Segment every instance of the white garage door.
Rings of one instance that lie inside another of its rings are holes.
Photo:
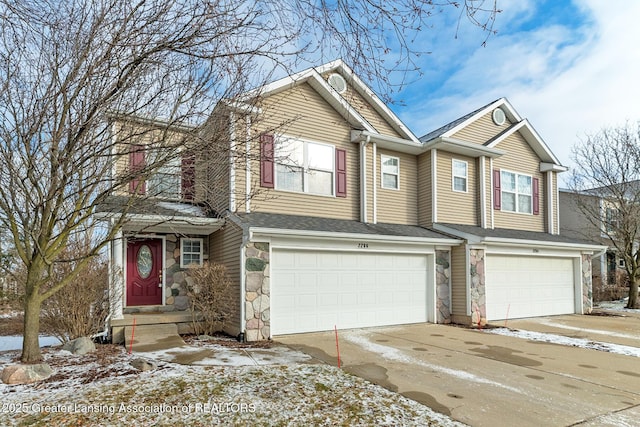
[[[427,322],[427,258],[423,255],[358,253],[352,252],[332,252],[274,249],[271,267],[271,330],[273,335],[330,330],[336,326],[340,329],[423,322]]]
[[[516,256],[488,255],[486,261],[486,307],[488,320],[495,320],[575,313],[574,277],[573,258],[539,258]]]

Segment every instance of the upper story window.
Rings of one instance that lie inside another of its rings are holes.
[[[381,155],[381,184],[382,188],[389,189],[399,189],[399,158],[385,155]]]
[[[199,238],[182,238],[180,241],[180,267],[183,268],[198,266],[202,266],[203,262],[203,239]]]
[[[501,171],[501,188],[502,210],[505,211],[533,214],[533,192],[532,177],[528,175],[524,175],[505,171]]]
[[[335,148],[331,145],[282,137],[276,138],[271,134],[260,134],[260,187],[333,196],[347,198],[347,150]]]
[[[615,208],[611,207],[606,207],[605,214],[605,222],[604,226],[606,233],[612,234],[619,226],[619,210]]]
[[[467,192],[468,162],[454,159],[452,161],[452,185],[453,191],[460,192]]]
[[[134,175],[140,173],[141,177],[134,177],[129,184],[129,191],[135,194],[166,199],[179,200],[193,200],[194,194],[195,162],[195,158],[192,153],[185,152],[178,156],[168,156],[166,152],[154,150],[148,150],[144,145],[138,145],[133,147],[129,155],[129,164],[130,170]],[[140,179],[145,175],[147,179]]]
[[[333,146],[324,144],[293,139],[281,139],[275,145],[275,189],[323,195],[334,195],[334,163],[335,155]]]

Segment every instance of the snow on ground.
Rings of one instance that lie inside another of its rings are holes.
[[[515,337],[535,341],[544,342],[562,345],[609,352],[619,354],[640,357],[640,348],[590,340],[587,339],[567,337],[553,334],[521,330],[513,330],[505,328],[496,328],[494,329],[484,329],[485,332],[499,335]]]
[[[130,359],[149,355],[144,353],[128,355],[123,346],[99,346],[98,354],[74,356],[57,348],[43,349],[44,358],[57,372],[49,379],[35,384],[10,386],[0,382],[0,426],[26,425],[45,426],[90,425],[185,426],[236,425],[278,425],[285,426],[314,425],[463,426],[458,423],[416,402],[331,366],[321,364],[295,363],[254,366],[202,366],[184,365],[156,360],[157,369],[140,373],[129,365]],[[0,368],[18,360],[19,351],[0,352]],[[201,345],[203,349],[216,351],[214,346]]]
[[[343,334],[343,338],[357,345],[366,350],[374,353],[389,360],[420,366],[464,380],[500,387],[516,393],[522,393],[522,391],[507,385],[502,384],[461,370],[457,370],[426,362],[415,358],[403,352],[399,349],[375,343],[370,340],[370,334],[365,330],[353,330]]]
[[[22,348],[23,338],[22,336],[0,336],[0,351],[14,350],[18,350]],[[41,347],[57,345],[59,345],[61,341],[54,337],[48,336],[39,336],[39,343]]]
[[[555,322],[548,318],[539,318],[537,319],[531,319],[531,321],[544,325],[553,327],[555,328],[571,330],[602,335],[616,337],[621,338],[636,339],[640,339],[640,334],[633,335],[629,334],[621,333],[605,330],[599,330],[595,329],[585,328],[576,327]]]

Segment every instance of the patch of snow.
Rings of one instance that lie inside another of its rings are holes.
[[[522,394],[524,392],[516,388],[474,375],[465,371],[453,369],[425,362],[408,355],[400,350],[395,348],[371,342],[368,338],[368,333],[364,331],[350,331],[344,334],[344,338],[368,351],[375,353],[380,356],[390,360],[408,364],[417,365],[467,381],[486,384],[506,389],[510,391]]]
[[[0,336],[0,351],[14,350],[18,350],[22,348],[23,338],[22,336]],[[55,337],[49,336],[40,336],[39,341],[40,347],[61,345],[60,340]]]
[[[165,209],[174,211],[178,213],[189,214],[194,216],[203,217],[205,216],[202,209],[198,206],[189,204],[163,201],[158,201],[157,205]]]
[[[640,312],[640,310],[636,309],[632,309],[626,308],[628,302],[628,298],[626,298],[621,300],[615,301],[601,302],[594,304],[594,308],[598,308],[603,309],[608,311],[629,312],[636,313]]]
[[[102,366],[90,356],[61,356],[59,351],[53,349],[44,353],[45,362],[53,364],[57,372],[52,379],[40,383],[12,386],[0,383],[0,391],[6,411],[0,412],[0,426],[11,426],[33,424],[50,426],[85,425],[134,425],[138,426],[175,425],[433,425],[449,427],[459,427],[463,425],[414,401],[328,365],[294,364],[290,365],[203,367],[160,362],[155,370],[139,372],[129,366],[129,361],[138,355],[127,355],[124,349],[106,366]],[[18,352],[4,352],[0,356],[16,357]],[[97,372],[105,374],[91,376]]]
[[[585,339],[568,337],[552,334],[535,332],[531,331],[513,330],[505,328],[486,329],[485,332],[499,335],[508,336],[541,342],[545,342],[562,345],[590,349],[631,356],[640,357],[640,348],[615,344],[595,341]]]
[[[640,339],[640,334],[633,335],[620,333],[611,331],[600,330],[583,328],[566,325],[560,323],[554,322],[549,319],[543,318],[539,318],[535,319],[530,320],[541,324],[557,328],[591,333],[622,338],[635,339]]]

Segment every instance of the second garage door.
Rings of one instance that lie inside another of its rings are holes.
[[[573,258],[558,258],[544,257],[536,258],[519,256],[487,255],[486,262],[486,314],[488,320],[499,320],[509,318],[520,318],[575,313],[574,269]]]
[[[271,331],[272,335],[331,330],[337,325],[338,329],[427,322],[427,257],[423,255],[378,253],[338,252],[274,249],[272,254],[271,273]]]

